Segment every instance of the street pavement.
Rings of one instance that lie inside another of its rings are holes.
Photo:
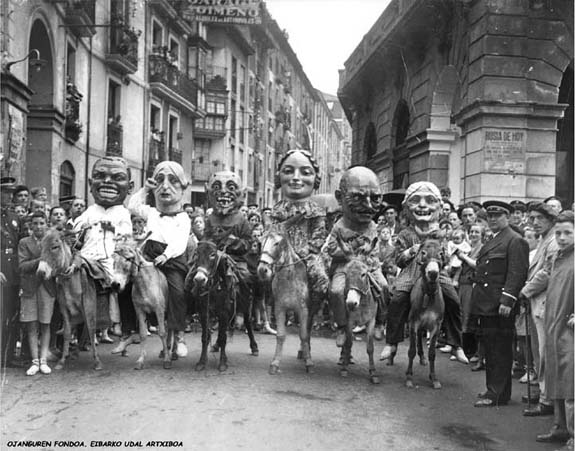
[[[444,451],[477,450],[509,451],[553,450],[560,446],[535,443],[535,434],[547,432],[552,422],[552,417],[526,418],[520,415],[525,406],[520,399],[526,388],[514,380],[512,403],[499,408],[476,409],[473,405],[477,393],[484,390],[484,372],[472,373],[470,367],[450,360],[447,355],[438,353],[437,372],[444,388],[434,391],[427,379],[428,367],[414,366],[416,389],[407,389],[404,384],[407,344],[401,344],[394,367],[377,360],[377,369],[382,381],[379,385],[369,384],[365,341],[355,341],[353,352],[355,362],[347,378],[340,377],[337,363],[339,352],[332,337],[312,337],[312,354],[316,366],[314,374],[306,374],[303,362],[296,359],[299,342],[293,327],[286,341],[280,375],[270,376],[267,371],[275,348],[275,336],[256,334],[261,354],[257,357],[250,356],[247,336],[237,331],[228,345],[229,369],[223,374],[218,373],[216,354],[210,354],[208,368],[203,372],[193,371],[200,349],[200,333],[186,334],[189,356],[175,362],[172,370],[164,370],[157,356],[161,347],[158,337],[152,336],[147,342],[148,358],[144,371],[133,370],[139,346],[131,346],[127,358],[110,354],[113,345],[98,346],[105,370],[94,372],[89,352],[82,352],[79,359],[70,361],[65,370],[46,375],[24,376],[24,369],[5,368],[2,375],[1,420],[1,449],[34,450],[78,449],[83,450],[131,449],[240,450],[437,450]],[[48,446],[16,446],[15,441],[49,441]],[[150,441],[181,442],[171,446],[166,443],[149,444]],[[376,342],[376,357],[380,352],[384,342]]]

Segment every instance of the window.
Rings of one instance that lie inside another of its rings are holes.
[[[163,29],[157,21],[153,20],[152,25],[152,48],[153,53],[160,53],[160,49],[163,44]]]
[[[179,130],[178,123],[179,121],[177,116],[170,115],[169,118],[169,122],[168,147],[171,149],[177,148],[177,138]]]
[[[170,52],[171,63],[173,64],[177,67],[179,67],[179,44],[175,39],[171,38],[170,37],[169,54]]]
[[[230,128],[231,126],[231,134],[235,139],[236,124],[237,106],[236,101],[232,99],[231,104],[231,116],[230,114],[231,123]]]
[[[120,124],[121,120],[121,85],[112,80],[109,80],[108,99],[108,122],[113,121],[118,125]]]
[[[239,139],[242,144],[244,143],[245,127],[245,112],[244,107],[240,107],[240,128],[239,133],[240,131]]]
[[[239,79],[240,86],[240,101],[243,102],[245,101],[245,84],[246,70],[244,65],[240,65],[240,81]]]
[[[76,50],[72,45],[68,44],[67,49],[67,58],[66,71],[67,77],[69,82],[75,84],[76,61]]]
[[[73,165],[68,161],[64,161],[60,167],[60,176],[59,197],[70,196],[74,194],[75,188],[75,171]]]
[[[237,66],[237,59],[234,57],[232,57],[232,93],[237,94],[238,71]]]
[[[210,144],[210,140],[200,139],[194,139],[194,148],[195,162],[201,164],[209,162]]]
[[[194,79],[198,78],[197,77],[197,67],[198,49],[194,47],[188,47],[188,71],[187,73],[189,78]]]
[[[150,110],[150,128],[152,131],[155,130],[161,131],[161,112],[160,108],[154,105],[151,105]]]

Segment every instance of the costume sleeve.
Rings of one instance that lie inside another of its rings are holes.
[[[131,220],[130,211],[126,208],[122,207],[119,220],[117,224],[115,232],[116,238],[123,236],[132,236],[132,224]]]
[[[310,225],[311,233],[310,239],[308,244],[312,253],[319,253],[321,249],[325,242],[327,233],[325,223],[325,216],[318,216],[310,219]]]
[[[135,192],[130,199],[128,203],[128,210],[138,215],[147,220],[150,211],[152,207],[146,204],[146,200],[148,189],[144,187]]]
[[[174,233],[170,233],[170,238],[166,248],[163,253],[167,258],[168,260],[179,256],[185,253],[187,248],[189,236],[190,235],[191,223],[186,213],[181,213],[174,217],[169,217],[166,219],[174,221],[173,226]]]
[[[39,257],[35,257],[32,253],[27,245],[26,240],[21,240],[18,245],[18,249],[19,269],[21,273],[35,273],[38,267],[39,261],[42,259]]]
[[[336,260],[346,260],[350,257],[350,253],[343,250],[340,244],[343,242],[343,238],[341,237],[339,224],[335,224],[332,229],[327,239],[327,251],[330,256]]]
[[[527,277],[529,265],[529,248],[527,242],[522,238],[518,237],[512,239],[508,247],[507,254],[507,275],[500,299],[500,304],[510,307],[514,305]]]
[[[538,270],[526,284],[521,291],[524,296],[529,299],[533,298],[547,290],[551,265],[558,251],[558,245],[554,239],[549,243],[544,256],[544,262]]]
[[[230,255],[243,255],[247,253],[250,247],[251,237],[251,229],[249,224],[245,218],[241,218],[241,221],[233,228],[233,232],[236,238],[227,244],[227,250],[226,252]]]
[[[396,263],[398,267],[402,269],[406,267],[410,264],[414,257],[406,255],[405,251],[407,250],[412,246],[408,242],[405,235],[400,233],[397,238],[395,244],[396,253],[395,251],[396,259]]]

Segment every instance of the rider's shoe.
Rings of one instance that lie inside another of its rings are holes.
[[[273,329],[270,325],[270,323],[266,321],[264,324],[263,328],[263,332],[267,334],[276,335],[277,335],[277,331]]]
[[[339,347],[343,347],[345,343],[346,339],[346,333],[345,329],[340,329],[337,331],[336,340],[336,346]]]
[[[188,353],[188,349],[184,341],[185,340],[179,340],[177,344],[176,351],[177,356],[180,357],[186,357]]]
[[[469,363],[469,361],[466,356],[462,348],[461,347],[457,347],[453,353],[453,354],[456,358],[456,360],[462,363],[467,364]]]
[[[439,351],[443,353],[451,353],[453,349],[451,345],[446,345],[444,346],[439,348]]]
[[[383,349],[380,358],[380,360],[386,360],[390,358],[396,354],[397,350],[397,345],[394,345],[386,344]]]

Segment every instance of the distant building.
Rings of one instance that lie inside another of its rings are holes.
[[[429,180],[441,187],[450,186],[455,201],[497,199],[542,199],[555,193],[570,205],[573,200],[573,2],[558,0],[428,0],[392,0],[345,63],[345,70],[340,73],[339,97],[353,128],[352,162],[366,164],[376,171],[385,190],[403,188],[414,181]]]

